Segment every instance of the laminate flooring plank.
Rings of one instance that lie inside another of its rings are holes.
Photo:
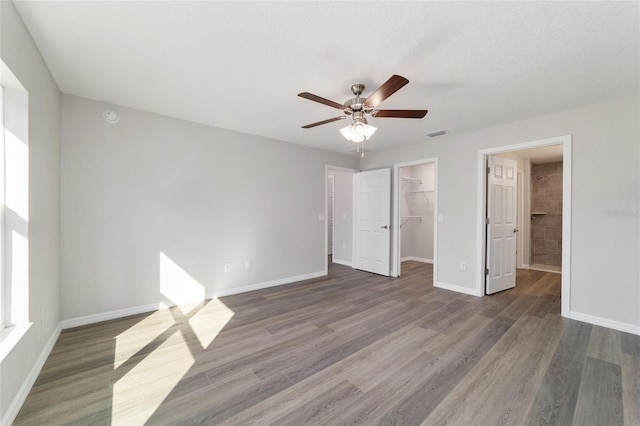
[[[462,343],[460,347],[447,357],[446,364],[428,377],[424,383],[385,414],[383,422],[393,424],[421,424],[432,412],[449,394],[493,345],[497,342],[514,322],[508,319],[499,317],[491,322],[477,335]]]
[[[455,351],[459,352],[465,358],[472,358],[475,360],[479,360],[499,341],[515,322],[515,321],[509,318],[497,317],[489,322],[481,331],[478,335],[472,336],[461,343],[460,348]]]
[[[324,416],[333,411],[338,411],[348,406],[354,401],[361,397],[362,393],[357,387],[345,380],[332,388],[324,392],[295,410],[280,418],[272,424],[277,425],[298,425],[317,424]]]
[[[384,417],[389,410],[409,395],[413,394],[418,387],[424,385],[425,378],[432,374],[446,363],[444,359],[435,357],[427,352],[419,352],[410,362],[406,364],[395,374],[380,383],[343,409],[332,413],[320,422],[321,425],[374,424],[382,424]]]
[[[530,396],[534,395],[544,372],[540,365],[544,363],[542,353],[533,351],[524,355],[513,353],[506,354],[496,351],[481,360],[446,397],[424,421],[423,425],[440,425],[444,424],[463,425],[499,425],[520,424],[529,408],[531,403]],[[511,379],[505,381],[506,376]]]
[[[505,292],[503,292],[496,295],[489,297],[485,297],[490,300],[486,302],[481,304],[477,309],[476,314],[484,316],[491,318],[495,318],[509,305],[518,297]]]
[[[544,318],[523,314],[495,345],[494,349],[502,352],[540,350],[543,348],[547,351],[554,351],[557,347],[565,327],[565,322],[554,315],[547,314]]]
[[[621,365],[622,355],[621,332],[598,326],[593,326],[587,351],[587,355],[598,359],[619,365]]]
[[[629,355],[636,357],[640,357],[640,336],[622,332],[621,337],[622,353]]]
[[[364,325],[373,321],[379,316],[388,315],[392,316],[401,312],[403,308],[402,303],[394,300],[389,300],[389,301],[343,319],[329,323],[327,327],[337,331],[345,330],[356,325]]]
[[[533,305],[537,298],[534,296],[523,294],[517,297],[513,302],[505,307],[499,314],[499,316],[506,317],[516,320],[522,315]]]
[[[418,326],[435,330],[440,324],[443,320],[443,318],[448,318],[468,304],[467,302],[456,300],[454,300],[449,303],[447,303],[429,313],[429,314],[416,323]],[[418,300],[424,300],[422,297]]]
[[[325,370],[324,370],[304,380],[291,386],[280,392],[244,410],[232,417],[222,422],[221,425],[233,426],[234,425],[255,425],[278,424],[279,419],[298,409],[304,404],[312,400],[321,394],[334,388],[344,380]]]
[[[433,373],[426,377],[422,378],[421,383],[413,389],[383,414],[380,423],[387,424],[420,425],[468,373],[475,365],[477,361],[469,357],[462,357],[456,354],[450,354],[444,361]]]
[[[218,424],[260,402],[292,386],[291,382],[282,375],[278,374],[272,376],[265,380],[244,380],[239,375],[234,382],[229,382],[224,386],[214,384],[184,397],[179,397],[159,406],[146,423],[152,425],[170,425]]]
[[[560,340],[558,348],[546,372],[526,420],[526,424],[572,424],[574,416],[576,403],[582,377],[582,373],[592,326],[587,324],[575,322],[569,322],[566,327]]]
[[[544,294],[535,296],[533,303],[524,310],[524,314],[527,314],[543,318],[548,312],[553,305],[556,298],[557,297],[553,295]]]
[[[267,356],[257,356],[251,363],[243,362],[238,364],[239,368],[248,364],[259,378],[265,378],[275,373],[288,372],[296,366],[305,364],[311,359],[334,348],[347,344],[362,336],[368,330],[363,327],[359,326],[355,326],[341,333],[330,332],[308,340],[302,344],[297,344],[285,350],[281,350],[274,352]],[[212,372],[209,377],[213,377]]]
[[[505,425],[523,423],[544,375],[555,353],[560,335],[559,327],[553,328],[537,317],[523,315],[503,336],[459,384],[423,423],[430,425],[450,424]],[[547,333],[531,333],[536,328],[546,328]],[[550,338],[545,334],[556,335]]]
[[[430,344],[424,349],[437,356],[443,356],[449,352],[456,349],[468,339],[473,339],[482,332],[482,331],[493,319],[478,315],[471,315],[462,322],[459,323],[456,329],[451,331],[450,334],[442,335],[442,334],[429,343]]]
[[[27,403],[22,407],[20,414],[14,422],[14,426],[25,425],[62,425],[76,421],[91,414],[109,407],[112,399],[112,392],[108,385],[92,391],[88,392],[71,399],[66,399],[62,402],[54,404],[49,404],[46,409],[33,409]]]
[[[578,425],[594,424],[599,425],[624,425],[621,374],[621,366],[587,356],[585,362],[580,389],[577,400],[574,419],[574,423]]]
[[[206,370],[207,375],[211,381],[219,380],[229,375],[232,375],[241,370],[252,366],[258,362],[271,359],[271,357],[286,353],[310,342],[315,342],[317,338],[324,336],[334,335],[331,330],[324,328],[306,334],[254,352],[249,353],[243,356],[230,358],[230,361],[217,365],[210,369]]]
[[[320,351],[310,356],[306,359],[288,368],[283,372],[292,382],[296,383],[324,369],[366,347],[383,337],[379,330],[368,330],[356,337],[346,342],[336,346],[332,345],[328,345],[328,350]]]
[[[622,386],[624,422],[625,425],[640,425],[640,358],[625,354],[622,357]]]
[[[437,315],[435,310],[429,317],[426,317],[417,323],[424,328],[426,328],[437,331],[443,334],[448,334],[450,331],[455,329],[459,323],[463,322],[468,316],[474,313],[475,309],[470,308],[470,303],[462,300],[456,299],[456,300],[444,306],[440,312],[444,311],[445,315]],[[452,312],[456,312],[456,315],[447,315]]]
[[[346,358],[328,367],[331,372],[349,381],[363,391],[367,392],[399,371],[419,353],[438,333],[410,325],[393,333]]]
[[[421,320],[443,306],[443,302],[437,301],[424,302],[416,300],[408,303],[405,310],[400,314],[393,317],[381,324],[365,324],[365,327],[369,328],[374,327],[383,329],[389,332],[395,331]]]
[[[81,378],[77,375],[66,377],[59,380],[47,382],[46,384],[33,387],[21,410],[22,413],[34,412],[40,410],[47,411],[47,408],[54,405],[64,405],[67,401],[71,401],[83,397],[88,394],[100,392],[110,387],[110,379],[113,369],[107,367],[98,374],[97,372],[90,372],[84,373]]]

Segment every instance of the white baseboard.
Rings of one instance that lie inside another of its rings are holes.
[[[458,285],[450,284],[438,281],[434,285],[434,287],[440,288],[453,291],[470,295],[475,296],[482,296],[481,294],[477,294],[477,293],[475,288],[471,288],[459,286]]]
[[[640,335],[640,326],[635,325],[621,322],[604,318],[586,314],[579,313],[574,311],[570,311],[568,318],[579,321],[612,329],[633,334],[636,335]]]
[[[353,267],[353,266],[352,262],[338,259],[334,258],[333,257],[332,262],[335,263],[346,266]]]
[[[26,399],[54,346],[57,341],[62,329],[60,323],[58,325],[45,345],[35,363],[15,396],[9,406],[0,422],[3,425],[12,425]]]
[[[154,311],[176,305],[169,302],[160,302],[156,303],[127,308],[63,320],[61,323],[62,329],[66,329],[120,318]],[[243,286],[206,294],[205,300],[233,295],[291,283],[319,277],[327,275],[324,271],[321,271],[308,274],[290,277]]]
[[[433,259],[422,258],[418,257],[410,256],[405,257],[401,258],[401,262],[410,261],[414,261],[423,263],[434,264]]]
[[[138,306],[95,314],[63,320],[61,323],[63,329],[67,329],[87,325],[110,320],[139,314],[158,310],[166,307],[167,303],[155,303],[151,304]]]
[[[207,294],[206,299],[222,297],[258,290],[276,286],[283,285],[306,280],[328,275],[323,271],[313,273],[274,280],[245,286],[241,287],[228,289],[217,292]]]

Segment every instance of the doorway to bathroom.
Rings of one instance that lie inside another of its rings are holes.
[[[518,278],[529,277],[537,271],[560,273],[561,314],[566,317],[569,313],[570,283],[570,254],[571,196],[571,135],[479,151],[479,231],[478,263],[485,266],[478,274],[477,289],[479,295],[492,294],[517,286]],[[499,179],[508,177],[504,183]],[[515,172],[506,173],[509,169]]]

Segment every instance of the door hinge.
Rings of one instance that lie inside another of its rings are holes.
[[[488,224],[486,225],[490,224],[490,218],[486,217],[488,218],[485,218],[485,224]]]
[[[486,169],[487,174],[490,174],[490,168],[488,165]]]
[[[489,269],[487,268],[485,268],[485,275],[489,275]]]

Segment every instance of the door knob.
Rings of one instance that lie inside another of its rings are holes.
[[[513,230],[514,234],[515,233],[519,232],[519,229],[515,228]]]
[[[382,226],[379,228],[385,229],[389,229],[389,226],[385,225],[383,226]]]

